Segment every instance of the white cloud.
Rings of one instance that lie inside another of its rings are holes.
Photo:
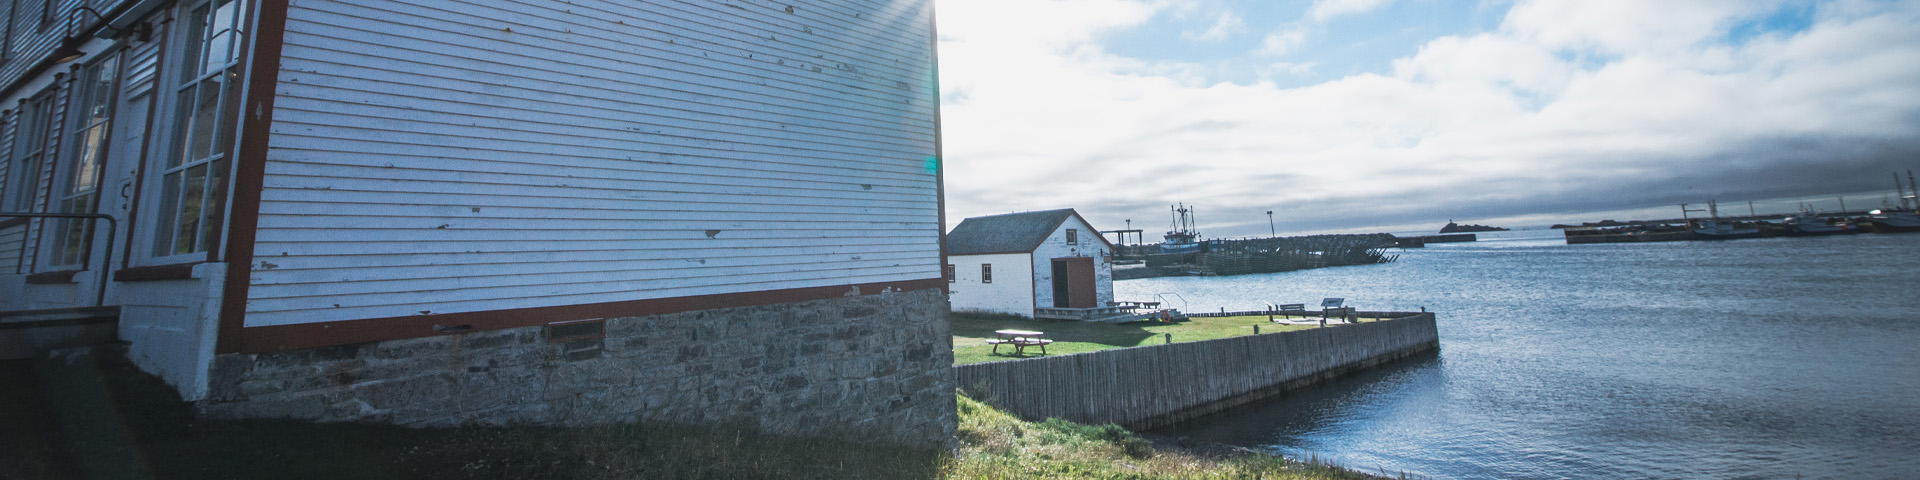
[[[1386,4],[1389,0],[1315,0],[1306,16],[1317,22],[1324,21],[1342,15],[1365,13],[1376,9]]]
[[[1317,65],[1313,62],[1298,63],[1288,62],[1274,62],[1259,70],[1260,75],[1264,78],[1270,78],[1282,74],[1292,76],[1304,76],[1312,73]]]
[[[1920,151],[1920,4],[1822,5],[1816,24],[1802,33],[1762,36],[1738,46],[1720,41],[1731,19],[1752,17],[1758,9],[1743,3],[1520,2],[1494,32],[1433,39],[1382,74],[1359,74],[1298,88],[1195,81],[1178,67],[1115,56],[1100,47],[1098,33],[1143,23],[1166,7],[1141,0],[973,0],[942,4],[941,81],[946,96],[965,100],[943,107],[949,219],[1022,210],[1076,207],[1100,228],[1116,228],[1126,217],[1151,226],[1169,202],[1201,204],[1205,231],[1213,235],[1265,233],[1265,209],[1300,226],[1343,227],[1502,216],[1531,218],[1707,199],[1712,194],[1810,194],[1809,189],[1850,188],[1856,171],[1864,182],[1880,182],[1890,161],[1912,162]],[[1297,28],[1268,35],[1274,53],[1293,52],[1305,43],[1305,31]],[[1299,75],[1314,65],[1278,61],[1261,70]],[[1032,18],[1004,14],[1037,8]]]
[[[1714,37],[1734,19],[1777,7],[1777,2],[1745,0],[1692,0],[1679,2],[1663,0],[1606,0],[1602,1],[1526,1],[1516,4],[1509,12],[1503,24],[1504,33],[1549,48],[1590,50],[1611,55],[1646,54],[1689,50]]]
[[[1307,41],[1307,33],[1305,28],[1297,25],[1291,25],[1269,33],[1264,37],[1259,52],[1264,55],[1273,56],[1283,56],[1293,53]]]
[[[1225,40],[1231,36],[1244,30],[1244,21],[1240,16],[1230,12],[1226,12],[1219,15],[1212,26],[1208,30],[1199,33],[1183,32],[1182,37],[1189,40],[1205,42],[1217,42]]]

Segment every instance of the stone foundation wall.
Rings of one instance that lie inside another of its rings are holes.
[[[947,298],[937,289],[858,296],[776,305],[722,309],[606,320],[604,338],[550,343],[548,327],[532,327],[272,353],[219,355],[214,361],[209,398],[197,404],[201,414],[216,418],[294,418],[327,421],[366,421],[418,426],[474,424],[586,424],[642,420],[745,427],[776,434],[842,438],[876,443],[932,448],[949,447],[957,426]]]

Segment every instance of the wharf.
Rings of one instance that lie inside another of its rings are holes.
[[[1403,248],[1421,248],[1430,243],[1454,243],[1477,242],[1477,235],[1472,233],[1457,233],[1453,234],[1427,235],[1421,236],[1395,236],[1395,246]]]
[[[1322,235],[1298,237],[1227,240],[1209,240],[1199,243],[1196,252],[1178,253],[1159,253],[1156,245],[1124,246],[1116,249],[1116,259],[1143,259],[1144,266],[1117,266],[1113,271],[1115,280],[1172,276],[1216,276],[1279,272],[1336,266],[1375,264],[1395,261],[1399,257],[1385,253],[1385,248],[1394,247],[1397,239],[1387,234],[1368,234],[1364,235]]]
[[[1660,242],[1697,240],[1699,236],[1684,229],[1672,231],[1650,231],[1640,230],[1616,233],[1589,229],[1565,229],[1563,233],[1567,244],[1621,243]]]

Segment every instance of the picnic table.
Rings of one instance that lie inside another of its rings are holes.
[[[999,338],[987,340],[987,344],[994,345],[993,353],[997,355],[999,346],[1003,344],[1013,345],[1016,355],[1024,355],[1024,348],[1037,345],[1041,350],[1042,354],[1046,354],[1045,345],[1052,343],[1052,340],[1041,338],[1045,332],[1007,329],[994,331]]]

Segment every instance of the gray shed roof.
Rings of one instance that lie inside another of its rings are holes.
[[[1056,229],[1069,218],[1075,218],[1087,224],[1072,208],[967,218],[947,235],[948,255],[959,255],[1033,252]],[[1086,232],[1104,243],[1108,243],[1097,231]]]

